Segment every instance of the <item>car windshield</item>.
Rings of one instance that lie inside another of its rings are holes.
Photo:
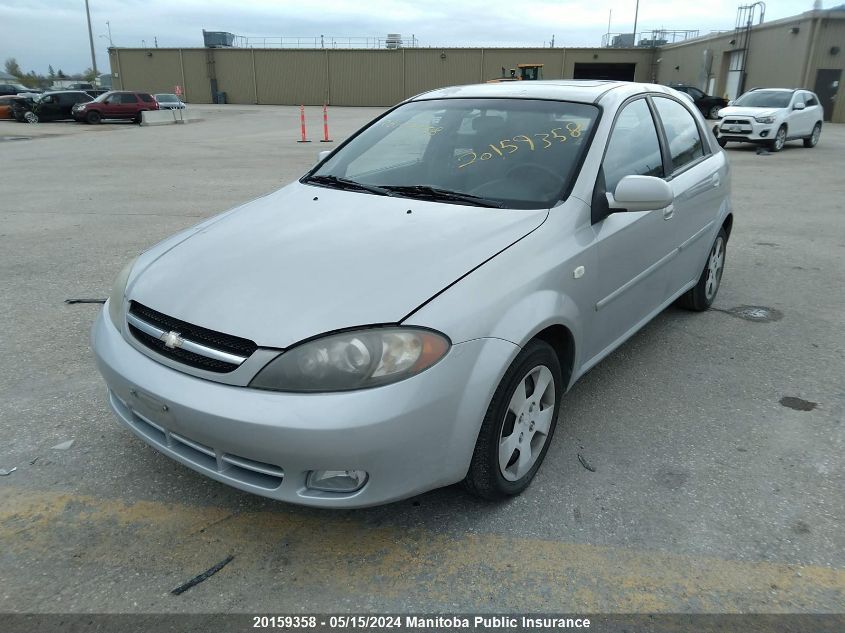
[[[589,137],[598,116],[598,109],[592,105],[559,101],[519,99],[443,99],[411,102],[400,106],[369,126],[312,173],[304,178],[303,182],[405,197],[417,197],[456,203],[515,208],[546,208],[555,204],[568,189],[587,146]]]
[[[96,102],[102,102],[109,97],[114,94],[116,93],[113,92],[106,92],[96,97],[93,101]]]
[[[173,94],[156,94],[155,97],[157,101],[172,102],[177,102],[178,98]]]
[[[789,91],[756,90],[751,92],[746,93],[737,99],[733,104],[737,106],[752,107],[783,108],[788,106],[793,93]]]

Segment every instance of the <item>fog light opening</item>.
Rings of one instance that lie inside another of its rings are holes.
[[[347,493],[355,492],[361,489],[366,483],[368,479],[368,473],[361,470],[316,470],[309,472],[306,482],[307,488],[324,492]]]
[[[764,130],[759,133],[760,137],[767,137],[769,133],[769,130]]]

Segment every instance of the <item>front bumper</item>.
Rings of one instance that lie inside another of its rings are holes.
[[[763,143],[773,140],[779,126],[777,122],[769,124],[758,123],[752,119],[742,119],[737,123],[730,123],[728,122],[735,119],[726,118],[719,121],[714,130],[716,134],[717,138],[735,142],[742,142]]]
[[[502,339],[478,339],[454,345],[445,358],[432,368],[405,381],[378,388],[351,392],[320,394],[277,393],[221,384],[197,378],[164,366],[134,349],[115,328],[104,308],[92,328],[92,343],[98,367],[109,388],[109,403],[121,422],[146,442],[177,461],[216,480],[250,492],[285,501],[312,506],[353,508],[382,504],[460,481],[466,474],[480,425],[498,382],[520,348]],[[359,491],[347,494],[314,491],[305,486],[309,470],[366,470],[369,480]]]

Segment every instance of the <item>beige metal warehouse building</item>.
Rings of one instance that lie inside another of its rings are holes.
[[[171,93],[178,84],[188,102],[211,103],[218,92],[225,92],[227,103],[300,105],[388,106],[419,93],[443,86],[482,82],[500,76],[503,68],[515,68],[518,63],[543,63],[545,78],[606,78],[691,84],[732,98],[743,83],[735,68],[745,55],[745,86],[798,87],[814,88],[826,106],[826,119],[845,123],[845,100],[836,98],[845,58],[845,11],[813,11],[791,18],[767,23],[751,28],[747,50],[738,51],[733,32],[657,48],[449,48],[339,49],[197,48],[109,49],[114,88]]]

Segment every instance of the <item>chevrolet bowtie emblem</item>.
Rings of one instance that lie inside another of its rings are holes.
[[[177,332],[173,331],[168,332],[164,333],[159,337],[164,343],[166,348],[173,349],[179,347],[183,344],[184,341]]]

